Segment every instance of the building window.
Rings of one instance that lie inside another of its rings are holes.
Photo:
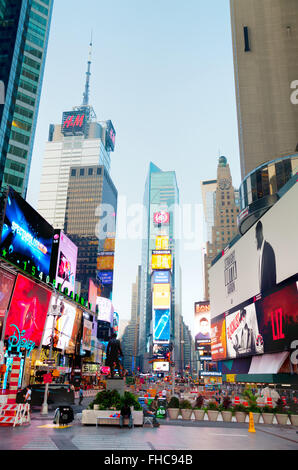
[[[97,168],[97,175],[101,175],[101,168]]]
[[[93,170],[94,169],[90,168],[88,170],[88,175],[91,175],[89,176],[93,175]]]
[[[80,169],[80,176],[84,176],[84,169],[82,169],[84,168]]]
[[[77,170],[73,169],[71,171],[71,176],[74,177],[76,176],[76,171]]]
[[[243,27],[244,37],[244,47],[245,45],[244,50],[245,52],[249,52],[251,50],[250,47],[249,36],[248,27],[246,26]]]

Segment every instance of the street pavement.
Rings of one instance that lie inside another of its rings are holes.
[[[162,450],[177,451],[200,450],[298,450],[298,438],[297,429],[290,425],[284,426],[275,425],[269,426],[261,424],[255,426],[256,433],[248,433],[248,423],[201,422],[176,420],[177,421],[160,420],[160,428],[145,427],[125,428],[121,429],[115,426],[85,426],[81,424],[80,413],[92,399],[85,399],[82,406],[78,405],[78,399],[74,405],[75,421],[69,426],[64,428],[53,424],[54,410],[50,411],[48,416],[41,416],[39,411],[32,412],[31,419],[31,424],[15,427],[0,427],[0,450],[95,450],[107,451],[111,450],[130,451],[157,451]]]

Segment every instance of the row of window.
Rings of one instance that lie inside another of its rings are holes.
[[[72,177],[81,176],[85,176],[85,168],[80,168],[82,169],[72,169],[71,171],[71,175]],[[95,175],[100,175],[102,174],[102,170],[101,168],[97,168],[96,170],[96,174],[93,168],[88,168],[88,172],[86,168],[86,175],[91,176],[97,174]]]

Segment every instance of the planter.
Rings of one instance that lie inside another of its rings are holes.
[[[298,428],[298,415],[293,415],[295,414],[291,415],[290,416],[290,421],[293,426],[297,426]]]
[[[273,413],[263,413],[262,416],[264,421],[264,425],[265,424],[271,425],[273,423],[274,415]]]
[[[224,411],[221,411],[222,417],[224,422],[231,422],[232,418],[232,411],[227,411],[228,410]]]
[[[245,412],[237,411],[236,410],[235,415],[236,419],[239,424],[239,422],[241,423],[245,422],[246,418],[246,414]]]
[[[120,414],[120,410],[114,411],[116,410],[94,410],[86,409],[82,411],[82,422],[81,420],[82,425],[96,425],[96,417],[104,418],[109,418],[112,414]],[[133,415],[134,425],[139,426],[143,426],[143,411],[133,411],[132,413]],[[120,425],[120,418],[115,418],[111,424],[111,420],[107,420],[107,424]]]
[[[257,424],[259,423],[261,415],[261,413],[253,412],[252,412],[254,423]]]
[[[286,425],[288,420],[288,416],[289,415],[285,414],[276,413],[276,418],[279,425]]]
[[[219,412],[220,411],[211,410],[207,410],[208,420],[211,421],[217,421],[218,416]]]
[[[96,403],[93,407],[94,410],[99,410],[99,405],[96,405]]]
[[[181,413],[183,421],[184,420],[190,420],[191,418],[191,417],[193,410],[191,409],[181,409]]]
[[[201,409],[197,409],[199,410],[194,410],[195,420],[204,420],[205,410]]]
[[[177,420],[180,413],[180,409],[178,408],[168,408],[167,410],[169,418],[175,420],[176,418]]]

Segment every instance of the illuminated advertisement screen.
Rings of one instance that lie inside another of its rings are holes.
[[[260,354],[264,354],[264,345],[262,336],[260,335],[257,318],[255,303],[251,303],[244,308],[242,308],[226,316],[226,336],[227,358],[231,359],[240,357]]]
[[[153,289],[153,308],[158,309],[170,309],[171,301],[171,297],[170,284],[154,284]]]
[[[114,308],[112,303],[109,299],[102,297],[97,297],[96,305],[97,305],[98,314],[97,316],[98,320],[110,323],[112,326],[113,324],[114,312]]]
[[[77,308],[76,309],[76,313],[72,331],[70,339],[65,351],[68,354],[74,354],[75,352],[76,344],[78,336],[80,331],[82,320],[83,311],[81,309]]]
[[[60,298],[56,299],[56,296],[52,296],[51,301],[50,307],[50,311],[54,312],[53,305],[56,305],[57,300],[57,316],[55,316],[54,324],[53,347],[60,349],[65,349],[68,347],[72,337],[73,328],[76,317],[76,307],[63,299]],[[43,345],[49,346],[52,335],[53,325],[53,316],[49,314],[47,321],[43,341]]]
[[[169,362],[153,362],[153,371],[156,372],[168,372],[169,370]]]
[[[37,284],[33,281],[21,275],[18,275],[15,285],[6,323],[5,335],[5,339],[15,334],[16,328],[10,325],[16,325],[20,332],[25,331],[24,337],[28,340],[33,341],[37,347],[41,341],[51,297],[51,292]]]
[[[215,320],[211,322],[211,352],[213,360],[221,360],[226,359],[226,336],[225,319],[218,319],[220,320]]]
[[[211,323],[210,306],[210,302],[196,302],[195,305],[195,346],[196,350],[200,350],[200,348],[206,344],[211,343]]]
[[[82,348],[87,351],[91,351],[91,344],[92,326],[92,322],[88,320],[84,319],[83,324],[83,333],[82,344]]]
[[[91,305],[91,310],[94,312],[96,312],[96,307],[97,291],[97,287],[94,282],[90,279],[89,282],[89,289],[88,300]]]
[[[63,112],[62,120],[61,131],[63,135],[69,135],[84,134],[86,130],[86,125],[88,120],[88,116],[85,111],[78,110],[76,111]]]
[[[0,245],[0,256],[4,259],[10,262],[22,270],[33,276],[38,278],[42,281],[46,282],[50,282],[50,267],[52,248],[52,242],[54,231],[53,227],[44,219],[22,198],[13,190],[9,188]]]
[[[98,271],[97,273],[97,277],[99,281],[102,285],[109,285],[113,284],[113,271]]]
[[[63,289],[67,288],[69,292],[75,292],[75,287],[76,271],[77,261],[78,247],[66,236],[62,230],[55,230],[53,241],[52,251],[51,270],[51,275],[56,281],[56,285],[60,284],[63,285]]]
[[[156,239],[155,246],[156,250],[168,250],[169,246],[169,237],[167,236],[157,236]]]
[[[97,260],[97,270],[100,271],[104,270],[113,271],[114,269],[114,252],[101,252],[98,257]]]
[[[153,251],[152,254],[152,270],[157,270],[161,269],[162,270],[166,269],[170,270],[172,267],[172,263],[171,265],[172,260],[171,253],[170,251],[163,251],[165,252],[159,251]]]
[[[153,284],[157,284],[161,283],[168,284],[170,283],[170,271],[165,271],[159,270],[161,271],[157,271],[153,272]]]
[[[298,293],[297,288],[298,282],[294,281],[272,294],[261,300],[256,302],[258,321],[259,334],[264,344],[264,353],[273,353],[291,349],[291,343],[298,339]]]
[[[115,130],[111,121],[109,121],[111,120],[107,121],[106,140],[106,144],[105,144],[107,152],[108,151],[113,152],[115,148],[115,142],[116,134]]]
[[[164,211],[160,211],[153,214],[153,218],[154,224],[163,225],[168,225],[170,221],[170,216],[169,212]]]
[[[114,238],[109,237],[104,240],[104,251],[107,252],[114,252],[115,250],[115,238]]]
[[[16,276],[0,268],[0,318],[5,316],[6,311],[8,307],[12,292],[14,286],[15,278]]]
[[[166,343],[170,341],[170,309],[154,309],[154,317],[153,336],[153,340],[154,342],[163,343],[161,342]]]
[[[165,344],[161,343],[154,343],[153,346],[153,359],[164,358],[166,358],[166,355],[169,351],[169,346]]]

